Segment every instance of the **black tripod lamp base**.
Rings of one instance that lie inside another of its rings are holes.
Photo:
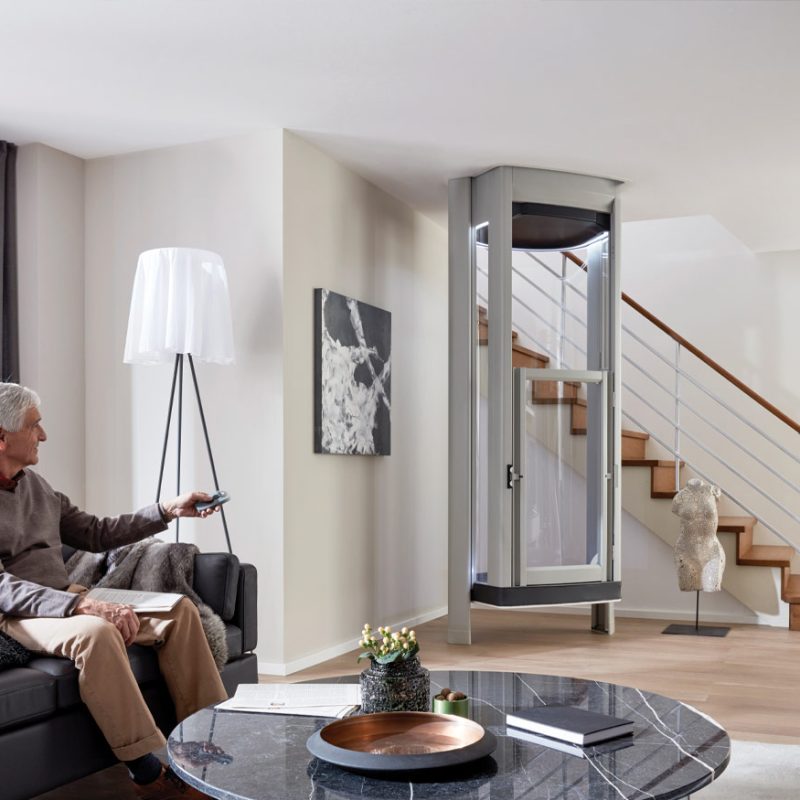
[[[682,624],[671,624],[662,631],[663,634],[700,636],[720,637],[724,637],[729,633],[730,627],[699,626]]]

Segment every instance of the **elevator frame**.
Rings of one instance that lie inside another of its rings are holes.
[[[621,596],[620,544],[621,501],[620,492],[621,444],[621,415],[620,402],[621,348],[619,241],[620,221],[619,181],[550,170],[501,166],[473,178],[460,178],[449,181],[449,453],[448,642],[466,644],[471,642],[470,608],[473,601],[499,606],[529,606],[592,603],[592,630],[609,634],[614,632],[614,604]],[[600,212],[610,215],[606,283],[601,314],[602,345],[584,374],[593,373],[605,394],[602,420],[605,491],[604,511],[607,528],[605,561],[606,571],[602,580],[535,586],[514,585],[513,549],[514,489],[499,491],[500,472],[518,464],[512,422],[515,399],[519,394],[511,364],[512,313],[511,308],[512,203],[534,203]],[[476,494],[477,472],[475,444],[477,412],[475,397],[477,317],[475,253],[477,228],[489,222],[489,292],[493,335],[489,337],[489,429],[501,432],[488,445],[490,533],[494,528],[497,552],[509,554],[494,565],[495,584],[474,582],[473,546],[476,521]]]

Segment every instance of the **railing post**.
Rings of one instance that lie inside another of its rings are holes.
[[[558,352],[558,364],[560,368],[564,369],[564,351],[566,331],[566,295],[567,259],[566,255],[562,253],[561,284],[561,309],[560,332],[560,336]]]
[[[675,401],[674,446],[675,468],[675,492],[680,491],[680,361],[681,347],[680,342],[676,342],[675,365]]]

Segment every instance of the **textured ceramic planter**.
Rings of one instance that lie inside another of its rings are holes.
[[[362,697],[362,712],[367,713],[394,711],[428,711],[430,707],[430,678],[428,670],[421,665],[417,657],[406,660],[401,660],[385,665],[374,662],[360,674]]]

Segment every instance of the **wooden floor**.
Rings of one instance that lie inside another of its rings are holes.
[[[734,625],[726,638],[668,636],[661,633],[667,623],[659,620],[617,619],[617,633],[611,637],[590,633],[588,616],[480,609],[472,612],[473,644],[467,647],[446,644],[446,617],[417,627],[421,661],[430,669],[458,668],[563,675],[614,682],[660,693],[687,702],[717,720],[736,739],[800,744],[800,632],[768,627]],[[127,800],[134,797],[125,768],[116,767],[41,796],[37,800]],[[262,676],[262,681],[296,681],[358,672],[355,651],[285,678]]]
[[[800,743],[800,633],[766,626],[733,625],[725,638],[662,635],[666,621],[618,618],[616,633],[611,637],[590,632],[589,616],[492,609],[472,611],[473,645],[465,646],[446,644],[446,616],[417,628],[417,637],[421,644],[420,659],[430,669],[458,668],[551,674],[603,680],[661,693],[685,701],[717,720],[734,738],[767,742]],[[285,680],[292,681],[357,672],[356,650],[351,653],[290,676]]]

